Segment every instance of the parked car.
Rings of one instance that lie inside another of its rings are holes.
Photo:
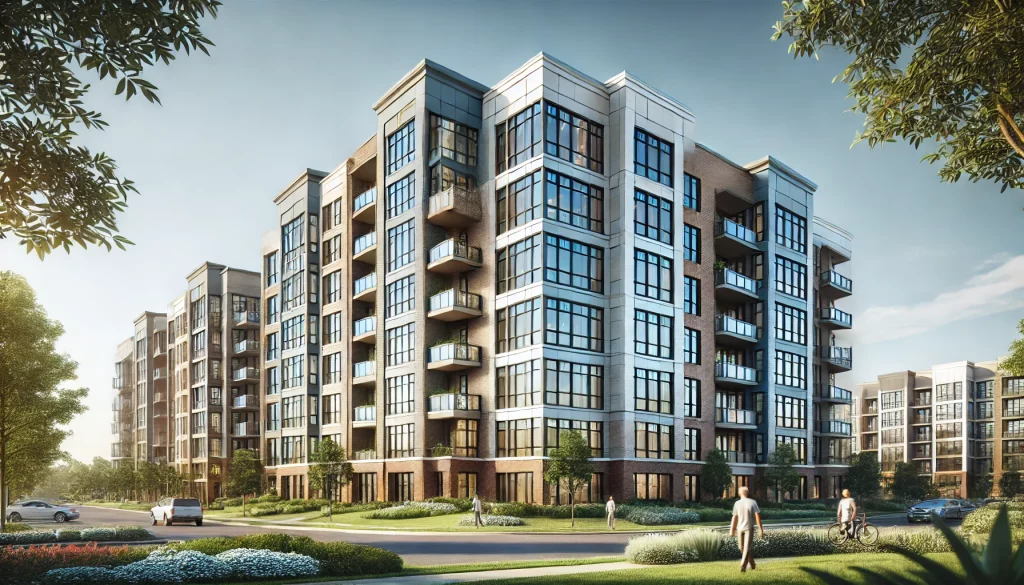
[[[194,498],[165,498],[158,502],[156,506],[151,509],[151,516],[152,526],[161,523],[165,526],[170,526],[176,522],[195,522],[195,526],[202,526],[204,510],[200,501]]]
[[[8,509],[7,520],[12,522],[33,521],[54,521],[60,523],[80,518],[80,514],[76,509],[59,505],[53,505],[43,501],[35,500],[11,504]]]
[[[908,523],[912,523],[922,521],[927,522],[931,522],[933,515],[945,520],[952,519],[962,519],[966,512],[959,499],[936,499],[934,500],[929,500],[918,503],[909,508],[907,512],[907,519]]]

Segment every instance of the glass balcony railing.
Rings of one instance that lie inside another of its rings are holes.
[[[721,378],[740,381],[742,382],[757,383],[758,379],[757,371],[752,368],[736,364],[724,362],[715,362],[715,374],[716,378]]]
[[[234,347],[235,353],[258,352],[260,347],[259,341],[255,340],[243,340],[236,343]]]
[[[847,402],[852,402],[852,392],[848,390],[832,385],[825,386],[825,396],[831,399]]]
[[[233,371],[233,381],[240,381],[248,379],[259,379],[259,372],[258,368],[252,367],[245,367]]]
[[[839,323],[847,327],[852,327],[852,315],[834,307],[826,307],[821,309],[819,319]]]
[[[354,286],[354,295],[358,295],[368,290],[376,287],[376,273],[374,272],[360,278],[355,281]]]
[[[369,248],[375,246],[377,242],[377,235],[374,230],[355,239],[353,246],[353,255],[357,255]]]
[[[376,315],[372,315],[355,321],[353,325],[353,336],[358,337],[365,334],[375,332],[376,328]]]
[[[842,367],[848,368],[852,367],[852,348],[835,346],[819,346],[819,354],[820,358]]]
[[[455,410],[472,411],[480,411],[480,397],[476,395],[471,395],[455,393],[444,393],[430,396],[428,406],[430,412],[451,411]]]
[[[482,255],[481,248],[470,246],[466,243],[453,239],[448,239],[433,247],[429,253],[429,264],[445,258],[450,257],[467,260],[471,262],[480,263],[482,260]]]
[[[714,236],[726,235],[734,237],[748,243],[756,245],[757,240],[755,232],[749,228],[733,220],[726,218],[718,218],[715,224]]]
[[[436,362],[452,360],[475,362],[480,362],[480,347],[478,346],[461,343],[446,343],[429,348],[428,358],[428,362]]]
[[[232,399],[232,406],[235,408],[256,408],[260,406],[258,397],[254,395],[250,395],[241,395],[237,396]]]
[[[359,378],[376,375],[376,365],[375,361],[364,361],[355,363],[353,367],[353,378]]]
[[[715,422],[718,423],[740,425],[756,425],[756,413],[752,410],[716,407],[715,412]]]
[[[827,419],[819,421],[819,428],[821,433],[849,435],[852,433],[852,426],[850,422],[839,420],[829,420]]]
[[[746,322],[724,314],[716,315],[715,326],[716,333],[727,333],[749,338],[753,340],[757,340],[759,336],[757,326],[751,323]]]
[[[852,280],[847,277],[842,275],[834,271],[830,270],[820,273],[820,279],[822,284],[828,284],[852,292]]]
[[[720,268],[715,273],[715,286],[726,285],[741,289],[752,294],[757,294],[760,288],[761,282],[754,279],[727,268]]]
[[[365,405],[361,406],[355,407],[354,412],[354,422],[374,422],[376,419],[376,405]]]
[[[371,448],[372,449],[363,449],[355,451],[353,459],[356,460],[369,460],[376,459],[377,455],[375,450]]]
[[[730,451],[724,451],[723,453],[727,461],[731,463],[753,463],[755,459],[755,454],[750,452]]]
[[[474,310],[480,310],[481,304],[481,299],[480,295],[455,289],[448,289],[432,296],[429,301],[429,311],[435,311],[453,308],[464,308]]]
[[[259,311],[240,311],[234,313],[234,321],[236,325],[259,325],[260,323]]]
[[[250,422],[242,422],[234,424],[233,433],[235,435],[259,435],[259,427],[257,422],[252,421]]]
[[[353,201],[353,212],[356,213],[369,205],[373,204],[376,200],[377,192],[376,186],[355,197]]]

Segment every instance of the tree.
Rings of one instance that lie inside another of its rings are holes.
[[[1018,325],[1018,331],[1023,337],[1014,341],[1009,348],[1010,354],[1000,362],[999,367],[1014,376],[1024,376],[1024,319],[1022,319]]]
[[[322,489],[328,502],[328,508],[329,522],[333,522],[333,487],[337,486],[339,490],[350,481],[353,473],[352,465],[348,462],[345,449],[328,437],[319,442],[310,457],[309,480],[311,489]]]
[[[999,482],[1000,497],[1011,498],[1024,492],[1024,487],[1022,487],[1021,473],[1015,469],[1004,470]]]
[[[139,481],[139,475],[130,461],[123,461],[113,470],[111,479],[112,483],[115,487],[114,492],[126,500],[133,500]]]
[[[975,474],[972,479],[970,497],[976,499],[981,499],[988,498],[991,494],[993,483],[993,479],[992,475],[986,474]]]
[[[88,393],[87,389],[59,389],[61,385],[76,378],[77,364],[65,355],[56,352],[56,343],[64,331],[59,322],[49,319],[45,311],[37,302],[34,292],[25,279],[9,271],[0,272],[0,529],[6,517],[7,487],[13,487],[16,494],[27,493],[43,480],[48,469],[63,456],[59,446],[70,433],[60,427],[85,410],[82,401]]]
[[[795,451],[792,445],[787,443],[780,443],[768,457],[764,476],[768,486],[772,488],[778,501],[781,502],[783,494],[799,488],[800,476],[795,467],[798,462]]]
[[[918,473],[917,469],[913,464],[900,461],[895,464],[893,477],[891,487],[894,499],[902,501],[919,500],[927,496],[930,489],[930,484],[926,484],[927,480],[922,481],[922,477]]]
[[[236,449],[227,473],[227,489],[229,496],[242,498],[242,504],[243,518],[246,514],[245,501],[247,495],[257,494],[262,486],[264,469],[262,462],[255,451],[247,449]]]
[[[852,455],[849,469],[845,481],[845,487],[851,490],[852,495],[856,498],[868,499],[876,497],[880,493],[881,479],[881,471],[877,456],[874,452],[864,452]]]
[[[199,50],[208,55],[209,40],[200,32],[199,21],[208,14],[215,19],[220,3],[216,0],[158,0],[143,2],[38,0],[31,2],[4,2],[0,12],[4,24],[0,38],[0,146],[0,239],[12,233],[29,252],[36,251],[40,258],[58,248],[94,244],[110,250],[115,245],[122,249],[131,242],[118,235],[115,214],[124,210],[128,193],[137,191],[132,181],[118,177],[116,163],[104,153],[93,154],[87,148],[73,144],[79,125],[87,129],[104,129],[107,125],[99,113],[86,109],[82,103],[90,86],[79,79],[78,74],[89,71],[116,84],[115,94],[129,99],[139,92],[149,101],[159,103],[156,86],[141,77],[143,70],[162,60],[166,65],[176,58],[175,50]]]
[[[701,485],[702,489],[707,496],[712,499],[720,499],[725,491],[732,482],[732,470],[723,452],[718,449],[713,449],[706,454],[701,473]]]
[[[571,521],[571,526],[574,527],[575,515],[575,494],[584,484],[592,479],[594,471],[590,459],[592,451],[582,433],[575,430],[561,431],[559,438],[559,446],[550,450],[548,464],[545,473],[545,480],[550,484],[561,486],[566,492],[569,498]]]
[[[1024,3],[1007,0],[873,0],[869,1],[823,0],[814,1],[783,1],[783,18],[775,26],[774,41],[787,34],[794,40],[788,49],[797,58],[817,55],[817,50],[830,45],[853,55],[852,62],[834,79],[849,84],[849,96],[857,101],[852,110],[866,114],[865,128],[854,143],[866,140],[871,147],[902,138],[918,149],[923,142],[937,142],[937,149],[922,158],[931,163],[944,161],[939,174],[943,181],[955,182],[965,173],[972,181],[993,180],[1005,188],[1024,188]]]

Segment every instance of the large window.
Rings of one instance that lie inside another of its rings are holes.
[[[496,499],[500,502],[513,502],[534,503],[534,476],[533,472],[517,472],[515,473],[500,473],[496,474]]]
[[[554,298],[545,298],[545,343],[597,352],[603,352],[603,310],[599,308]]]
[[[552,282],[598,293],[603,293],[603,249],[565,238],[545,234],[545,281]]]
[[[635,291],[637,295],[672,303],[672,259],[639,249],[635,249]]]
[[[266,395],[277,395],[280,391],[280,375],[278,367],[271,367],[266,369]]]
[[[279,297],[275,295],[266,299],[266,306],[265,310],[266,314],[266,321],[268,325],[273,324],[278,322],[279,314]]]
[[[701,456],[701,448],[700,433],[699,429],[691,428],[684,428],[684,450],[683,459],[694,461],[700,460]]]
[[[776,395],[776,403],[775,407],[776,421],[776,426],[784,428],[806,429],[806,400],[780,395]]]
[[[806,219],[778,205],[776,207],[776,243],[801,253],[806,253],[807,227]]]
[[[386,318],[390,318],[405,313],[414,309],[415,305],[415,275],[409,275],[386,285]]]
[[[904,424],[904,410],[897,410],[895,411],[881,412],[881,428],[902,427]]]
[[[798,464],[806,464],[807,460],[806,453],[807,443],[807,439],[802,437],[796,437],[777,435],[777,445],[788,444],[792,445],[795,453]]]
[[[496,125],[496,173],[500,173],[541,154],[542,126],[541,103],[537,102]]]
[[[635,396],[634,409],[640,411],[653,412],[663,414],[673,414],[673,373],[639,368],[635,368],[634,389]]]
[[[699,264],[701,261],[701,250],[700,239],[701,229],[684,223],[684,259]]]
[[[683,202],[684,208],[692,209],[696,211],[700,211],[701,194],[700,187],[700,179],[684,172],[683,188],[684,187]]]
[[[673,317],[637,309],[635,313],[635,352],[638,354],[667,359],[671,359],[673,355],[672,347],[673,341]]]
[[[672,246],[673,225],[672,220],[672,201],[639,190],[635,190],[634,223],[636,235],[646,237]]]
[[[325,239],[323,243],[323,264],[326,265],[341,259],[341,251],[342,235],[337,235],[332,237]]]
[[[541,311],[542,297],[536,297],[497,311],[497,352],[502,353],[535,345],[541,343],[542,322],[543,316]]]
[[[603,173],[603,130],[602,126],[572,113],[557,105],[546,102],[545,107],[545,149],[546,153],[599,173]]]
[[[478,457],[478,421],[474,420],[459,419],[449,421],[447,425],[448,437],[448,441],[447,446],[450,447],[452,455],[458,457]]]
[[[274,252],[265,256],[265,286],[268,287],[278,283],[279,277],[279,257],[277,252]]]
[[[666,502],[672,502],[672,475],[667,473],[663,474],[649,473],[633,473],[635,498],[639,500],[658,500]]]
[[[415,159],[415,132],[414,121],[411,121],[394,133],[387,137],[387,175],[393,173],[408,163]]]
[[[935,406],[935,420],[938,421],[959,419],[963,418],[963,403],[951,403],[949,404],[939,404]]]
[[[391,272],[414,261],[414,220],[410,220],[406,222],[388,230],[387,267],[387,271]]]
[[[904,406],[903,391],[895,391],[891,392],[885,392],[881,393],[881,408],[884,410],[903,407]]]
[[[937,384],[935,387],[936,402],[940,402],[956,400],[961,400],[963,396],[963,389],[962,382],[954,382],[956,383]]]
[[[578,408],[597,409],[603,408],[603,367],[598,365],[590,365],[554,360],[545,360],[546,379],[545,386],[545,403],[551,405],[566,406]]]
[[[700,380],[691,378],[684,378],[684,388],[683,416],[687,417],[698,418],[701,416],[701,403]]]
[[[387,204],[386,219],[394,218],[412,208],[415,200],[415,173],[410,173],[401,179],[387,186]]]
[[[283,387],[286,389],[294,387],[301,386],[303,382],[303,369],[305,356],[301,355],[283,358],[282,364],[283,376]]]
[[[496,219],[497,223],[497,235],[540,218],[544,185],[541,175],[543,170],[538,170],[498,190],[496,195],[497,203]]]
[[[414,476],[414,472],[401,472],[399,473],[388,473],[388,500],[394,502],[407,502],[413,500],[415,491]]]
[[[687,314],[700,315],[700,280],[689,276],[684,276],[684,312]]]
[[[537,456],[542,454],[540,419],[528,418],[496,422],[497,434],[497,457],[518,457]]]
[[[414,451],[415,425],[411,423],[409,424],[387,426],[387,458],[414,457]]]
[[[775,363],[774,382],[778,384],[797,388],[806,389],[806,356],[784,351],[776,350],[775,357]]]
[[[336,312],[324,316],[323,323],[324,344],[328,344],[337,343],[342,341],[341,332],[341,312]]]
[[[280,347],[278,341],[279,337],[279,333],[273,333],[266,336],[265,342],[266,361],[273,361],[279,359],[280,355]]]
[[[339,424],[341,421],[341,394],[332,394],[323,397],[323,405],[322,409],[323,415],[323,425]],[[330,357],[326,355],[325,360]]]
[[[429,158],[433,158],[438,155],[469,166],[477,166],[477,152],[478,130],[432,113],[430,113],[430,145]]]
[[[402,326],[386,330],[386,346],[387,350],[386,359],[386,363],[388,367],[409,362],[414,359],[415,331],[415,323],[410,323]]]
[[[302,396],[286,397],[282,401],[282,424],[284,428],[293,428],[301,426],[304,424],[303,408],[305,397]]]
[[[540,359],[534,359],[520,363],[496,368],[497,404],[497,409],[533,406],[541,404],[542,376]]]
[[[304,272],[300,272],[287,278],[282,285],[283,311],[288,311],[295,308],[304,303],[304,299],[305,279]]]
[[[775,334],[777,339],[801,345],[806,345],[806,312],[784,304],[776,303],[775,328]]]
[[[339,301],[342,286],[341,281],[341,271],[340,270],[329,273],[324,277],[324,303],[331,303]]]
[[[673,427],[669,425],[662,425],[653,423],[635,422],[636,435],[635,440],[635,457],[651,459],[672,459],[674,454],[673,437]]]
[[[414,375],[409,374],[395,377],[387,378],[386,382],[387,408],[387,414],[390,415],[414,412]]]
[[[284,321],[281,326],[283,342],[283,349],[287,350],[302,346],[305,338],[304,329],[305,315],[300,315]]]
[[[584,421],[565,419],[545,419],[546,431],[545,454],[550,456],[552,449],[557,449],[560,445],[561,434],[566,431],[575,431],[581,433],[590,448],[592,457],[603,457],[603,423],[592,421]]]
[[[603,233],[603,189],[552,171],[548,170],[545,173],[545,216],[549,219],[599,233]]]
[[[430,194],[433,195],[444,192],[453,187],[469,190],[475,188],[475,181],[473,177],[459,172],[447,166],[440,164],[436,164],[430,168]]]
[[[377,497],[377,473],[356,473],[354,476],[353,485],[355,489],[354,499],[361,503],[367,503],[376,501]]]
[[[581,482],[575,495],[574,502],[578,504],[588,503],[597,504],[604,502],[603,479],[603,473],[594,473],[588,482]],[[560,482],[551,486],[551,490],[549,493],[549,505],[569,505],[569,494]]]
[[[806,266],[800,263],[791,260],[780,255],[776,255],[776,272],[775,287],[777,291],[802,299],[806,299]]]
[[[673,145],[639,128],[635,128],[634,172],[649,179],[671,187],[673,183]]]
[[[684,333],[684,339],[683,358],[684,363],[700,364],[700,331],[686,327]]]
[[[541,235],[538,234],[513,243],[497,252],[497,290],[499,294],[527,286],[540,281],[543,263],[541,242]]]

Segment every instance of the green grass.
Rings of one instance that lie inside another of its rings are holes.
[[[608,530],[606,520],[602,518],[577,518],[575,528],[570,527],[570,519],[557,519],[541,517],[529,517],[523,519],[526,525],[515,527],[483,527],[478,529],[473,527],[457,526],[458,520],[469,515],[463,513],[422,518],[399,520],[367,519],[362,517],[365,512],[334,514],[334,523],[328,523],[327,517],[311,519],[301,524],[329,528],[375,530],[457,532],[475,531],[486,532],[595,532]],[[650,532],[660,530],[678,530],[690,528],[695,525],[643,526],[621,520],[617,520],[616,527],[619,532],[637,531]]]
[[[241,505],[236,507],[228,507],[222,510],[204,510],[204,517],[212,519],[228,520],[241,519],[248,521],[261,522],[284,520],[293,520],[301,518],[305,518],[316,517],[320,515],[320,511],[313,511],[289,514],[276,514],[256,517],[251,515],[251,508],[247,507],[250,514],[243,517]]]

